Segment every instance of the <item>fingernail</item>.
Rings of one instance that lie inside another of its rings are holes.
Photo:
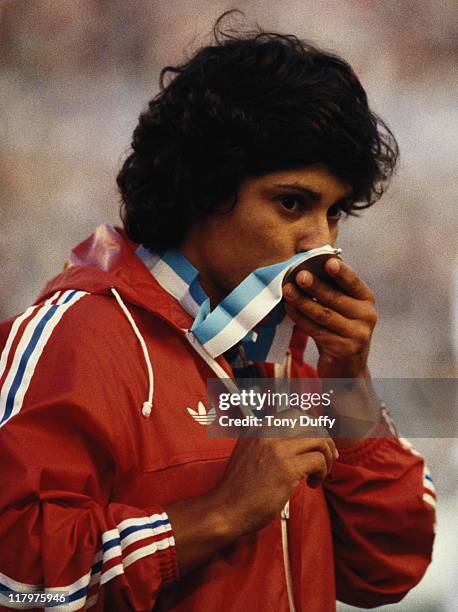
[[[336,273],[339,271],[340,267],[340,262],[337,258],[333,258],[328,261],[326,266],[329,272]]]
[[[283,290],[284,295],[286,298],[290,298],[294,297],[294,289],[291,284],[287,285],[286,285]]]
[[[302,271],[298,274],[297,278],[298,282],[303,286],[308,287],[312,285],[313,283],[313,276],[310,272],[306,271]]]

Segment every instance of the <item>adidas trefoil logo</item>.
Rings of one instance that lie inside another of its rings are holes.
[[[216,417],[216,411],[214,407],[207,411],[203,403],[199,400],[198,407],[198,412],[188,407],[187,409],[189,413],[196,421],[202,425],[209,425],[215,421]]]

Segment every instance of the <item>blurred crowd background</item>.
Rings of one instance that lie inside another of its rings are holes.
[[[227,2],[222,0],[7,0],[0,3],[0,198],[1,220],[0,251],[0,318],[11,317],[33,301],[44,281],[59,271],[70,248],[89,234],[99,222],[118,222],[119,199],[114,178],[128,147],[139,112],[158,90],[158,73],[164,65],[178,63],[208,41],[214,21],[225,9],[238,8],[245,12],[244,28],[259,23],[264,29],[297,34],[341,55],[353,65],[368,93],[373,108],[389,123],[401,147],[401,164],[387,196],[357,219],[344,220],[339,243],[346,258],[377,293],[380,317],[373,343],[371,369],[378,377],[456,377],[458,277],[457,232],[457,96],[458,6],[455,0],[284,0]],[[458,610],[458,538],[456,533],[458,448],[454,439],[417,441],[417,445],[428,457],[440,491],[438,535],[435,561],[422,584],[395,609],[433,612]],[[450,435],[458,435],[458,417],[450,425]]]

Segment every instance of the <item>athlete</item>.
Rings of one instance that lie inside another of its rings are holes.
[[[375,203],[382,195],[396,164],[398,145],[385,124],[370,110],[363,87],[347,62],[289,35],[262,32],[225,34],[218,22],[214,40],[181,66],[163,69],[161,92],[150,101],[134,132],[131,152],[117,177],[122,199],[123,230],[105,225],[74,249],[62,272],[48,283],[33,306],[1,326],[0,466],[0,565],[1,605],[15,608],[23,594],[50,597],[64,595],[66,610],[245,610],[326,612],[335,610],[336,599],[365,608],[399,601],[421,579],[432,557],[435,491],[423,459],[405,440],[393,435],[390,420],[382,416],[369,436],[334,438],[324,431],[315,438],[282,437],[209,438],[206,379],[238,376],[370,379],[368,356],[377,315],[373,292],[344,260],[332,256],[325,265],[332,284],[304,270],[282,286],[280,299],[263,303],[271,315],[254,317],[246,330],[240,322],[240,302],[234,312],[225,308],[238,288],[255,277],[319,247],[335,248],[340,219]],[[229,330],[224,347],[215,348],[213,331],[204,324],[223,313]],[[302,361],[308,337],[320,351],[316,369]],[[249,298],[246,312],[254,312]]]

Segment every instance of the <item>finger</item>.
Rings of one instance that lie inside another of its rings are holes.
[[[353,319],[358,319],[363,317],[366,303],[360,300],[356,300],[344,293],[339,289],[333,287],[308,271],[302,270],[297,275],[295,279],[296,283],[299,288],[301,293],[306,293],[317,300],[321,304],[330,308],[348,318]]]
[[[345,317],[331,308],[319,302],[314,301],[311,297],[306,296],[299,290],[293,287],[292,289],[288,290],[286,300],[298,310],[301,315],[305,316],[312,321],[325,328],[331,330],[344,337],[358,337],[363,331],[360,321]]]
[[[341,287],[348,295],[357,299],[364,300],[369,299],[374,300],[374,294],[353,270],[350,266],[337,258],[333,257],[326,262],[325,269],[335,283]]]
[[[332,358],[340,359],[354,355],[360,352],[367,344],[366,339],[346,338],[311,321],[301,314],[294,308],[286,308],[286,312],[302,331],[312,338],[319,347],[320,351],[324,351]]]
[[[326,328],[319,324],[314,322],[300,312],[293,306],[287,303],[285,309],[289,317],[305,332],[321,345],[327,347],[328,345],[337,351],[344,348],[348,339]]]
[[[311,475],[315,476],[313,480],[319,479],[320,481],[325,479],[329,472],[324,455],[318,451],[312,451],[298,460],[299,462],[297,468],[302,477],[308,476],[309,479]]]
[[[331,470],[333,462],[336,457],[337,450],[334,441],[329,437],[326,438],[306,438],[302,440],[302,444],[296,449],[296,453],[306,458],[305,456],[316,451],[322,453],[326,462],[327,473]]]

